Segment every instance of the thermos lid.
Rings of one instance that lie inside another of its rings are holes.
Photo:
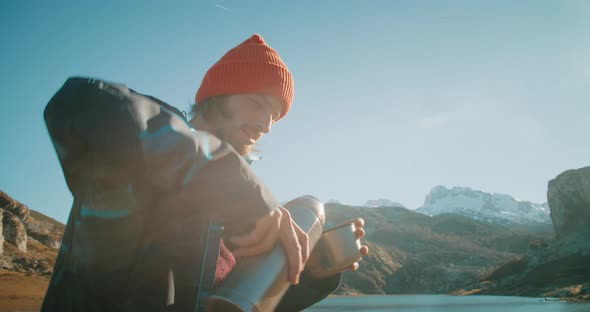
[[[284,207],[290,211],[296,207],[302,206],[310,210],[320,221],[323,227],[325,224],[325,212],[323,203],[315,197],[310,195],[306,195],[297,198],[285,204]]]

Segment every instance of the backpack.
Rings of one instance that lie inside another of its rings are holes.
[[[55,95],[51,98],[44,111],[44,117],[49,134],[61,165],[68,188],[75,198],[55,267],[56,273],[52,278],[42,311],[50,311],[63,308],[66,303],[73,310],[79,310],[91,305],[100,310],[100,302],[91,304],[87,301],[94,299],[71,293],[78,291],[75,285],[84,285],[84,279],[94,278],[91,272],[77,272],[73,269],[80,261],[77,257],[101,257],[99,248],[91,255],[77,255],[72,250],[76,245],[84,243],[75,231],[80,231],[75,221],[85,216],[98,216],[104,219],[114,219],[125,215],[125,211],[109,210],[101,211],[86,209],[76,204],[77,199],[86,196],[89,192],[89,188],[107,190],[123,189],[133,186],[133,192],[138,192],[145,202],[147,208],[157,196],[158,192],[145,184],[146,176],[150,171],[142,160],[142,136],[148,134],[156,137],[157,133],[148,133],[150,128],[165,128],[180,120],[186,122],[185,116],[176,108],[154,97],[141,94],[122,85],[91,78],[73,77],[68,79]],[[207,246],[214,246],[204,253],[205,272],[215,272],[220,235],[218,228],[209,226],[217,230],[207,235]],[[131,235],[139,236],[152,228],[161,216],[148,214],[147,217],[129,224],[121,223],[115,226],[140,233]],[[212,289],[213,279],[208,274],[203,281],[202,275],[200,284],[203,291]],[[106,240],[104,248],[113,248],[111,240],[117,239],[115,230],[112,237]],[[135,283],[131,277],[131,282],[125,280],[111,287],[124,289],[127,283]],[[108,293],[110,285],[98,285],[99,291]],[[141,264],[144,260],[140,255],[130,261]],[[150,299],[160,303],[162,298],[145,298],[147,307]],[[79,299],[79,304],[71,302],[65,303],[72,297]],[[142,310],[134,305],[127,310]],[[90,238],[100,246],[100,239]],[[100,223],[96,227],[106,227],[105,223]],[[167,268],[157,268],[154,270],[167,270]],[[70,298],[65,298],[64,293],[68,293]],[[112,259],[112,261],[123,261],[123,259]],[[87,291],[92,294],[96,289]]]
[[[136,158],[141,155],[140,134],[145,130],[138,115],[152,113],[161,109],[183,118],[183,114],[176,108],[153,97],[140,94],[124,86],[90,78],[74,77],[68,79],[58,92],[54,95],[44,110],[44,116],[48,131],[61,164],[68,187],[73,194],[77,192],[87,169],[97,173],[103,170],[104,183],[117,183],[115,180],[124,176],[140,176],[144,170]]]

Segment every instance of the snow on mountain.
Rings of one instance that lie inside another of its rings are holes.
[[[336,199],[332,198],[331,198],[324,202],[325,204],[332,203],[345,205],[371,208],[384,207],[396,207],[407,208],[402,204],[388,199],[382,198],[371,200],[366,201],[364,204],[359,205],[346,203]]]
[[[361,206],[366,207],[399,207],[406,208],[404,205],[398,202],[394,202],[388,199],[383,198],[379,198],[381,199],[370,200],[366,202]]]
[[[342,202],[336,199],[332,198],[324,202],[327,203],[332,203],[339,204],[343,204]]]
[[[502,221],[506,220],[519,223],[537,222],[544,223],[551,223],[550,210],[547,203],[539,204],[519,200],[511,196],[502,194],[492,194],[466,187],[455,187],[448,189],[443,186],[435,186],[426,197],[423,205],[415,211],[432,216],[444,213],[454,213],[464,215],[476,219],[486,221]]]

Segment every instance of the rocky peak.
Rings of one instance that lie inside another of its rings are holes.
[[[423,206],[417,209],[417,211],[432,216],[444,213],[449,213],[460,214],[474,219],[492,222],[504,222],[508,221],[512,222],[523,223],[533,222],[546,223],[550,223],[549,209],[547,204],[536,204],[516,199],[510,195],[500,194],[494,194],[472,189],[468,187],[454,187],[450,189],[440,185],[432,188],[429,194],[427,195]]]
[[[550,213],[554,228],[558,238],[562,238],[570,236],[583,236],[590,233],[590,166],[584,168],[569,170],[560,174],[555,178],[549,181],[547,195],[551,213]]]

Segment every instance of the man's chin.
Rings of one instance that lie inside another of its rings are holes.
[[[242,145],[238,146],[234,146],[235,150],[242,156],[245,156],[250,153],[252,149],[252,145]]]
[[[248,141],[241,139],[231,137],[226,139],[221,139],[228,143],[235,149],[237,153],[243,156],[245,156],[251,152],[255,144],[253,144],[249,139]]]

